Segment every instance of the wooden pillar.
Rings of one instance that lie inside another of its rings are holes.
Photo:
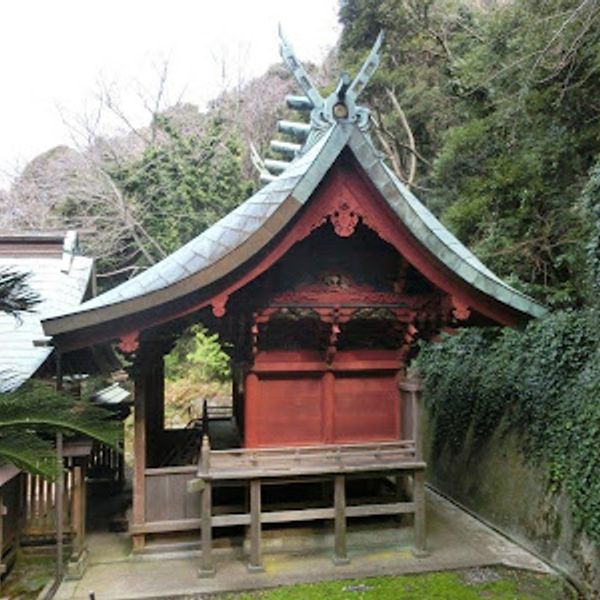
[[[64,470],[63,447],[63,434],[60,432],[56,434],[56,458],[58,471],[55,486],[56,493],[55,500],[56,536],[56,581],[58,582],[62,579],[64,572],[63,550],[64,526]]]
[[[145,373],[141,372],[135,374],[134,385],[134,470],[133,493],[133,526],[139,526],[145,524],[145,480],[146,458],[146,440],[147,436],[146,419],[146,410],[147,378]],[[134,552],[143,550],[145,543],[145,534],[135,533],[132,538]]]
[[[147,433],[146,446],[147,466],[157,466],[160,459],[164,426],[164,358],[160,355],[149,357],[150,362],[147,375],[148,381],[146,392],[146,427]]]
[[[241,387],[244,375],[242,365],[238,362],[234,361],[231,368],[232,376],[232,398],[233,416],[238,425],[240,431],[244,431],[245,426],[245,422],[243,408],[243,397],[241,393]]]
[[[323,375],[321,384],[322,386],[322,402],[321,406],[322,414],[322,439],[324,443],[333,443],[335,436],[334,418],[335,406],[335,377],[332,371],[326,371]]]
[[[255,373],[249,372],[246,377],[245,385],[244,428],[243,445],[246,447],[255,447],[257,443],[256,429],[257,425],[254,415],[255,410],[255,403],[258,396],[259,384],[259,378]]]
[[[209,436],[205,433],[202,440],[200,459],[200,471],[202,475],[206,476],[201,489],[201,561],[198,573],[198,577],[212,577],[215,573],[212,556],[212,482],[210,478],[210,454],[211,450]]]
[[[124,485],[125,479],[125,460],[124,455],[125,451],[124,446],[124,441],[119,441],[119,450],[117,453],[117,480],[120,486]]]
[[[413,501],[415,505],[414,524],[414,545],[413,554],[417,557],[423,557],[428,556],[426,541],[425,471],[424,467],[415,471],[413,475]],[[415,461],[423,462],[423,440],[421,399],[422,381],[417,373],[413,373],[401,384],[401,388],[409,395],[410,409],[412,416],[412,436],[415,446]]]
[[[209,480],[205,480],[205,484],[201,492],[201,564],[198,573],[199,577],[209,577],[215,575],[215,570],[212,557],[212,482]]]
[[[83,550],[85,532],[84,531],[84,495],[82,472],[82,467],[76,464],[73,468],[73,473],[71,499],[71,529],[73,537],[72,542],[72,559],[77,560]]]
[[[262,560],[261,541],[261,479],[250,479],[250,560],[248,566],[249,572],[263,572]]]
[[[415,503],[414,526],[414,546],[413,553],[416,557],[421,558],[428,556],[426,541],[426,526],[425,503],[425,475],[424,470],[419,470],[414,473],[413,480],[413,502]]]
[[[346,518],[346,506],[345,479],[345,475],[335,475],[334,486],[334,528],[335,532],[334,553],[333,561],[335,565],[344,565],[350,562],[347,555],[347,542],[346,535],[347,531]]]

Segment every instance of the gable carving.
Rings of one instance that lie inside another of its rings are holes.
[[[331,222],[334,228],[335,233],[341,237],[350,237],[354,232],[359,220],[359,215],[355,209],[346,201],[342,200],[337,209],[334,210],[329,216]]]

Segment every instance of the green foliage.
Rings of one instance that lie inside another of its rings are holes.
[[[14,316],[18,318],[19,313],[31,311],[40,301],[40,296],[28,286],[27,282],[29,274],[14,271],[5,267],[0,267],[0,313],[6,313]]]
[[[434,424],[433,437],[433,454],[444,451],[457,452],[468,437],[475,444],[483,444],[497,428],[518,430],[521,434],[527,456],[548,466],[549,483],[551,490],[565,489],[570,495],[576,524],[595,541],[600,541],[600,405],[600,329],[598,325],[600,315],[596,308],[577,311],[563,311],[531,323],[524,332],[509,330],[498,331],[468,330],[448,339],[442,344],[424,346],[417,362],[425,377],[427,401],[430,405]]]
[[[76,400],[67,393],[58,392],[48,385],[33,381],[29,381],[15,391],[0,393],[0,462],[11,462],[24,470],[51,478],[56,475],[56,461],[53,449],[54,433],[63,432],[69,435],[78,435],[93,438],[116,448],[119,439],[119,431],[118,424],[111,420],[112,414],[105,410],[92,405],[89,401]]]
[[[203,131],[190,133],[172,123],[168,117],[158,115],[154,126],[161,137],[146,148],[142,156],[137,160],[115,164],[110,170],[110,175],[130,205],[137,225],[132,231],[135,239],[130,241],[135,250],[131,259],[125,250],[122,256],[112,257],[110,262],[101,261],[100,271],[122,268],[122,262],[132,261],[139,266],[147,266],[161,259],[198,235],[248,197],[252,191],[252,183],[242,176],[242,157],[240,141],[220,117],[214,115],[205,123]]]
[[[592,170],[590,177],[583,194],[583,201],[591,218],[592,232],[588,246],[588,266],[590,282],[590,288],[593,303],[599,306],[600,290],[600,159]]]
[[[224,351],[219,342],[218,334],[210,334],[203,326],[194,325],[179,339],[174,349],[165,358],[166,376],[172,380],[185,378],[195,382],[210,382],[215,381],[224,382],[230,379],[229,357]]]
[[[588,213],[581,206],[580,195],[600,148],[600,107],[589,99],[600,97],[600,10],[597,3],[566,0],[528,0],[495,4],[445,0],[418,2],[411,0],[345,0],[339,14],[344,27],[341,46],[346,68],[353,71],[381,28],[387,32],[381,67],[368,91],[368,100],[392,143],[401,149],[407,140],[397,111],[389,101],[388,90],[393,90],[408,119],[419,151],[417,192],[486,264],[519,288],[557,307],[583,303],[587,298],[586,241],[590,234]]]
[[[222,600],[320,600],[324,598],[331,600],[346,600],[350,598],[381,600],[478,600],[483,598],[491,600],[513,600],[517,598],[527,598],[531,600],[563,600],[576,597],[574,593],[568,589],[560,578],[515,571],[486,569],[475,572],[461,571],[398,576],[323,582],[282,587],[264,591],[222,596]]]

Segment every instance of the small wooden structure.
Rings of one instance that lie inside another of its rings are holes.
[[[354,102],[377,62],[377,46],[352,85],[344,77],[331,97],[322,98],[284,40],[281,54],[307,96],[299,103],[311,109],[311,126],[283,129],[307,134],[306,143],[294,150],[295,157],[280,175],[223,219],[156,266],[64,315],[45,321],[44,328],[59,349],[69,351],[115,341],[133,363],[131,373],[135,383],[134,480],[133,517],[130,527],[136,551],[156,535],[202,531],[202,574],[212,573],[211,540],[213,528],[235,525],[250,527],[252,571],[261,568],[260,524],[312,520],[334,520],[336,562],[346,561],[345,520],[356,516],[413,513],[417,553],[425,550],[424,467],[418,422],[418,383],[406,379],[406,366],[416,351],[416,340],[432,340],[442,332],[469,325],[520,325],[545,309],[501,281],[448,232],[385,165],[368,136],[368,111]],[[240,432],[240,447],[211,451],[208,436],[201,442],[198,432],[164,430],[164,357],[183,328],[200,321],[228,344],[232,364],[234,416]],[[316,479],[333,486],[333,502],[306,510],[265,507],[260,493],[269,484],[290,485]],[[391,502],[348,504],[345,492],[347,479],[397,476],[412,483],[412,492]],[[229,514],[212,498],[215,486],[243,485],[249,495],[249,507]]]
[[[0,314],[0,329],[3,333],[0,348],[0,392],[14,390],[31,378],[51,382],[56,374],[57,363],[61,362],[64,371],[76,374],[98,370],[97,360],[113,365],[109,360],[112,355],[94,355],[90,352],[82,352],[76,357],[59,357],[44,334],[41,323],[42,317],[79,306],[82,301],[95,293],[94,259],[80,255],[77,232],[73,231],[27,231],[21,232],[0,233],[0,267],[29,275],[28,286],[39,295],[40,301],[33,311],[21,314],[19,319],[4,313]],[[26,474],[11,464],[0,465],[0,514],[0,546],[2,550],[0,558],[0,571],[5,571],[12,559],[19,544],[55,543],[56,537],[56,517],[55,510],[56,484],[45,480],[39,476]],[[83,545],[85,514],[85,465],[91,444],[67,444],[65,458],[66,477],[65,538],[76,553]]]
[[[22,474],[19,469],[11,465],[2,465],[0,469],[0,586],[4,576],[13,564],[20,539],[22,514],[21,510],[22,500]]]
[[[3,465],[0,470],[0,580],[14,562],[17,550],[21,546],[54,544],[56,540],[56,510],[57,484],[38,475],[28,474],[11,465]],[[64,537],[71,551],[69,559],[69,571],[76,575],[76,568],[85,550],[86,482],[86,467],[92,444],[80,441],[66,444],[64,451],[64,464],[65,468],[63,529]]]

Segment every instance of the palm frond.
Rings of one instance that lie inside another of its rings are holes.
[[[0,267],[0,312],[7,313],[18,318],[19,314],[23,312],[30,312],[41,300],[40,296],[30,288],[27,282],[31,274],[21,272],[5,267]]]
[[[67,393],[57,391],[50,387],[38,382],[29,381],[16,390],[6,393],[0,394],[0,437],[5,428],[13,429],[17,427],[27,430],[34,430],[38,433],[54,433],[58,431],[69,432],[92,438],[117,449],[120,438],[120,428],[118,423],[114,421],[112,413],[102,408],[95,406],[88,400],[76,400]]]
[[[2,429],[0,436],[0,463],[9,462],[22,469],[33,474],[40,475],[48,479],[53,480],[58,472],[58,467],[52,443],[48,440],[43,440],[31,431],[24,431],[20,428],[12,429]]]

